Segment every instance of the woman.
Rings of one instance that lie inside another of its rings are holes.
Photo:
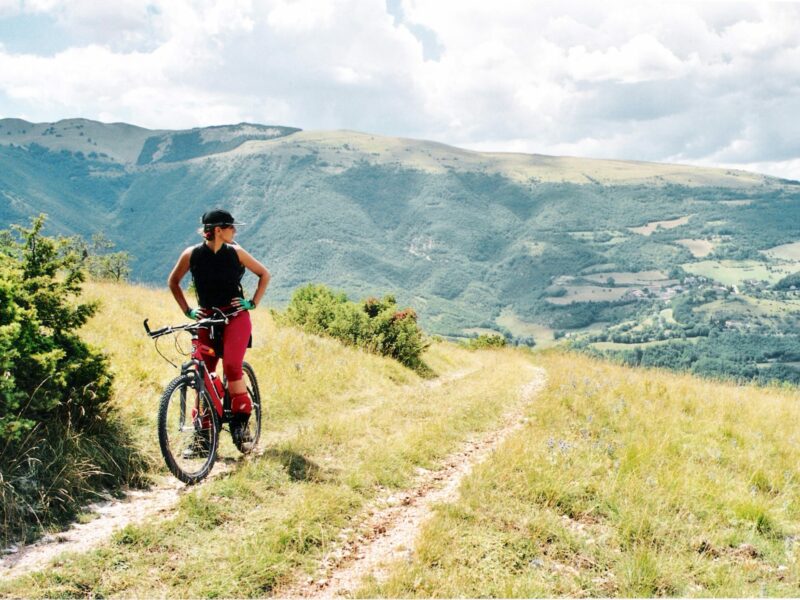
[[[262,264],[234,242],[237,223],[229,212],[218,209],[206,212],[202,217],[204,242],[184,250],[168,278],[168,285],[176,301],[186,316],[195,319],[212,315],[212,309],[217,308],[227,313],[236,310],[241,310],[223,327],[221,348],[223,369],[227,379],[232,411],[234,417],[232,431],[235,435],[247,431],[247,423],[252,407],[243,377],[242,363],[250,340],[252,327],[249,312],[258,305],[270,281],[270,274]],[[179,283],[189,270],[192,274],[200,309],[190,308]],[[244,299],[241,280],[246,268],[258,276],[258,286],[251,300]],[[209,372],[215,372],[219,356],[204,358]],[[213,346],[209,330],[203,329],[198,333],[202,343]]]

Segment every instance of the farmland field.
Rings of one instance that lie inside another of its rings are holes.
[[[783,260],[800,262],[800,241],[781,245],[763,251],[764,254],[772,258],[775,258]]]
[[[759,280],[774,283],[796,270],[788,266],[774,266],[769,268],[766,264],[750,260],[741,261],[729,260],[710,261],[684,263],[682,266],[684,270],[695,275],[707,277],[715,280],[725,285],[740,285],[746,280]]]
[[[688,223],[692,215],[687,215],[682,217],[670,220],[654,221],[649,222],[642,226],[638,227],[633,227],[627,228],[631,231],[645,236],[649,236],[656,231],[659,227],[663,229],[671,229]]]
[[[800,300],[774,300],[759,298],[755,298],[743,295],[736,295],[734,301],[722,299],[707,303],[694,310],[700,313],[707,313],[712,314],[723,310],[730,312],[765,317],[774,317],[782,315],[797,314],[800,309]]]
[[[547,302],[558,305],[565,305],[577,302],[590,302],[613,301],[621,299],[629,290],[623,287],[617,288],[613,288],[585,285],[583,286],[577,285],[575,286],[565,286],[567,291],[566,295],[558,297],[547,297]]]
[[[584,279],[601,283],[605,283],[609,278],[613,279],[616,285],[651,285],[656,282],[661,283],[666,283],[668,277],[667,274],[657,270],[649,270],[651,271],[631,272],[602,272],[584,276]]]
[[[713,251],[715,244],[709,240],[697,239],[681,239],[676,241],[676,243],[685,247],[691,252],[694,257],[699,258],[703,258],[708,255]]]

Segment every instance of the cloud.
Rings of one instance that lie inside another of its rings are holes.
[[[736,165],[781,165],[779,169],[795,169],[800,152],[800,129],[795,114],[800,101],[800,7],[797,3],[725,2],[617,2],[505,0],[500,6],[476,0],[353,0],[239,0],[120,0],[112,4],[83,0],[0,0],[0,20],[33,14],[49,16],[69,40],[69,48],[48,55],[14,53],[0,36],[0,113],[49,120],[70,116],[114,118],[156,128],[179,128],[245,120],[312,128],[344,128],[437,140],[471,148]]]
[[[0,18],[6,18],[14,16],[18,14],[21,10],[21,0],[0,0]]]
[[[645,81],[656,81],[676,78],[684,72],[684,64],[667,48],[653,36],[649,35],[637,35],[619,47],[612,47],[604,51],[588,51],[582,44],[569,49],[566,59],[569,76],[575,81],[616,81],[622,83],[629,83]]]

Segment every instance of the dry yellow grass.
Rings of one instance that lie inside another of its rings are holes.
[[[667,372],[621,367],[577,355],[550,352],[537,359],[548,370],[549,386],[531,407],[529,424],[464,483],[458,503],[441,507],[418,541],[413,564],[398,564],[388,582],[367,582],[363,596],[463,597],[646,596],[796,596],[800,579],[800,564],[796,547],[800,526],[800,434],[800,393],[795,389],[761,388],[711,382]]]
[[[254,311],[254,346],[246,356],[258,375],[267,412],[258,455],[242,459],[230,449],[221,450],[231,472],[183,493],[173,516],[159,522],[129,526],[93,552],[62,557],[56,566],[0,585],[0,596],[212,596],[235,597],[268,595],[272,589],[314,570],[322,555],[376,497],[410,486],[419,467],[431,468],[476,433],[496,428],[506,410],[518,404],[520,388],[530,378],[529,355],[511,350],[471,352],[447,343],[433,344],[423,358],[440,377],[426,380],[390,359],[343,346],[333,340],[275,326],[267,310]],[[155,412],[160,389],[176,372],[158,357],[140,326],[146,316],[155,327],[184,320],[166,291],[140,287],[94,283],[86,286],[86,297],[102,300],[102,309],[84,330],[83,335],[109,353],[116,378],[116,403],[126,420],[137,428],[141,442],[159,463],[155,428]]]

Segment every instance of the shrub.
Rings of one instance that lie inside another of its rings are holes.
[[[277,319],[281,322],[296,325],[311,333],[331,336],[347,344],[359,347],[374,353],[391,357],[411,369],[426,370],[420,357],[428,344],[417,322],[417,315],[413,309],[398,310],[394,296],[388,295],[381,299],[370,297],[360,303],[349,301],[345,294],[334,292],[324,285],[310,284],[296,290],[286,311]]]
[[[479,336],[465,340],[464,345],[468,348],[474,350],[478,349],[506,347],[507,341],[504,336],[497,334],[480,334]]]
[[[71,518],[82,503],[101,490],[139,482],[144,464],[110,407],[112,379],[105,356],[82,341],[76,331],[95,311],[95,305],[69,302],[80,291],[83,275],[76,254],[66,251],[69,241],[41,236],[44,217],[40,215],[28,229],[16,226],[0,236],[0,424],[0,539],[5,543],[14,538],[31,538],[42,525]]]

